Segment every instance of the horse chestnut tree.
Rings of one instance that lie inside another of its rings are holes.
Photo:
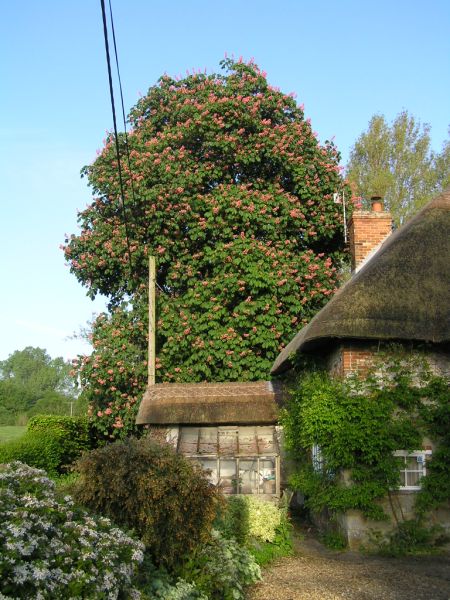
[[[157,256],[157,380],[162,382],[239,381],[266,379],[272,362],[297,329],[308,322],[335,290],[338,266],[344,255],[342,210],[333,200],[333,194],[344,189],[337,150],[330,141],[321,146],[302,108],[289,96],[268,84],[265,74],[253,62],[222,60],[223,74],[192,74],[178,81],[164,74],[130,112],[128,142],[123,134],[118,137],[126,198],[121,198],[114,134],[109,134],[96,161],[83,169],[95,194],[92,204],[79,214],[80,233],[67,238],[63,249],[72,271],[93,298],[98,292],[109,297],[109,314],[102,314],[94,324],[92,334],[94,350],[90,357],[79,357],[76,363],[99,427],[111,436],[131,430],[136,407],[146,383],[148,255]]]

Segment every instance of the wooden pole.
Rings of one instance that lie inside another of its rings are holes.
[[[149,327],[148,350],[148,385],[155,385],[155,330],[156,325],[155,318],[155,308],[156,300],[155,296],[156,276],[156,261],[154,256],[150,256],[149,259]]]

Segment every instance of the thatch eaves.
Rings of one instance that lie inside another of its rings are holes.
[[[157,384],[148,386],[141,403],[136,421],[137,424],[169,425],[252,425],[273,424],[277,422],[278,414],[278,405],[283,401],[283,387],[280,382],[260,381],[257,382],[197,383],[175,384]]]
[[[293,339],[278,356],[271,370],[271,374],[277,374],[291,368],[290,357],[295,353],[319,348],[331,340],[347,339],[366,340],[406,340],[447,344],[450,340],[450,187],[445,192],[433,199],[416,215],[387,239],[376,253],[336,294]]]

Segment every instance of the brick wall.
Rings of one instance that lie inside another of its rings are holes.
[[[358,346],[353,347],[343,347],[341,351],[342,359],[342,374],[345,375],[352,373],[364,374],[371,365],[376,351],[375,349],[356,347]]]
[[[388,212],[362,211],[354,211],[349,224],[349,237],[352,266],[352,270],[356,269],[372,251],[376,249],[380,244],[392,231],[392,220],[391,216]]]

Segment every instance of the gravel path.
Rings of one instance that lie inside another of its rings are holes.
[[[282,559],[272,564],[264,573],[264,581],[253,587],[248,595],[248,600],[450,600],[450,556],[418,557],[396,559],[365,556],[350,552],[335,552],[327,550],[314,540],[305,540],[297,543],[296,553],[294,557]]]

